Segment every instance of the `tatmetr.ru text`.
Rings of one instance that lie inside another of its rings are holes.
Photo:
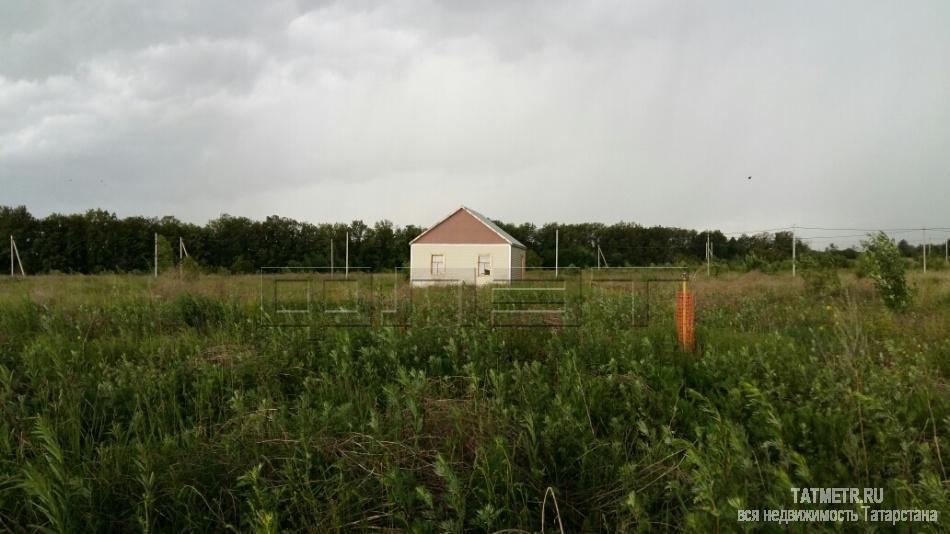
[[[792,487],[791,492],[795,504],[879,504],[883,502],[883,488],[800,488]]]

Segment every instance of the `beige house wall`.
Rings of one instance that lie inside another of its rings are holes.
[[[524,252],[508,244],[447,244],[413,243],[410,248],[411,280],[443,279],[447,280],[460,279],[468,283],[484,283],[509,279],[513,251]],[[489,254],[491,258],[491,275],[476,277],[479,255]],[[445,273],[441,275],[430,273],[432,254],[442,254],[445,259]]]

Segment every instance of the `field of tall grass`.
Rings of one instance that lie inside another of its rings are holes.
[[[319,531],[505,532],[652,531],[725,532],[764,527],[737,523],[738,508],[793,508],[791,487],[883,487],[885,508],[937,509],[941,522],[896,528],[944,532],[950,515],[950,274],[912,275],[916,298],[902,314],[888,311],[868,283],[844,273],[841,289],[816,290],[789,276],[752,273],[695,279],[697,352],[682,353],[661,302],[645,327],[623,327],[601,318],[613,313],[607,300],[576,328],[486,328],[482,326],[339,328],[262,328],[259,278],[206,276],[190,280],[136,276],[45,276],[0,280],[0,530],[13,532],[160,531]],[[848,525],[804,523],[768,528],[798,532],[856,528]]]

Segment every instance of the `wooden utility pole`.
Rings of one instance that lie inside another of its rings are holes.
[[[14,239],[14,251],[16,255],[17,262],[19,266],[20,272],[22,277],[26,277],[25,272],[22,260],[19,255],[18,248]]]
[[[10,235],[10,273],[11,277],[15,275],[15,261],[19,268],[21,276],[25,277],[25,272],[22,261],[19,255],[18,249],[15,242],[13,235]]]
[[[597,266],[599,270],[601,267],[601,261],[603,261],[603,267],[609,267],[606,258],[603,253],[598,241],[596,247],[597,261],[598,265]]]
[[[14,252],[16,256],[16,259],[20,269],[21,276],[25,277],[25,272],[22,260],[19,255],[18,248],[16,244],[15,239],[13,242],[14,248]]]
[[[556,228],[555,239],[555,278],[558,278],[558,270],[559,262],[558,264],[559,258],[558,260],[559,252],[559,228]]]
[[[792,276],[795,277],[796,275],[796,258],[797,254],[796,245],[796,227],[797,226],[793,225],[792,238]]]
[[[157,231],[154,235],[154,277],[158,278],[158,236]]]
[[[183,275],[183,260],[185,257],[189,257],[189,255],[183,241],[183,237],[179,237],[179,278],[181,279]]]
[[[926,229],[922,229],[923,237],[923,243],[922,247],[923,255],[923,272],[926,273],[927,271],[927,252]]]

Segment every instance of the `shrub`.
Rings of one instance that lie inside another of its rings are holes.
[[[834,296],[840,292],[841,284],[837,272],[834,258],[826,255],[807,255],[800,260],[801,270],[801,275],[805,285],[806,293],[814,297],[822,298]]]
[[[763,259],[759,257],[753,252],[747,255],[744,260],[744,268],[746,272],[750,272],[756,270],[765,271],[767,267],[767,262]]]
[[[189,256],[186,256],[182,261],[181,268],[185,279],[191,281],[197,280],[201,272],[201,267],[199,263]]]
[[[910,302],[911,294],[904,272],[905,266],[897,246],[883,231],[869,236],[868,241],[861,241],[864,250],[862,266],[868,276],[872,278],[886,305],[890,308],[896,310],[903,310]]]
[[[182,293],[176,297],[174,303],[176,311],[183,323],[190,327],[196,328],[202,330],[220,322],[225,317],[225,306],[220,300],[200,294]]]

